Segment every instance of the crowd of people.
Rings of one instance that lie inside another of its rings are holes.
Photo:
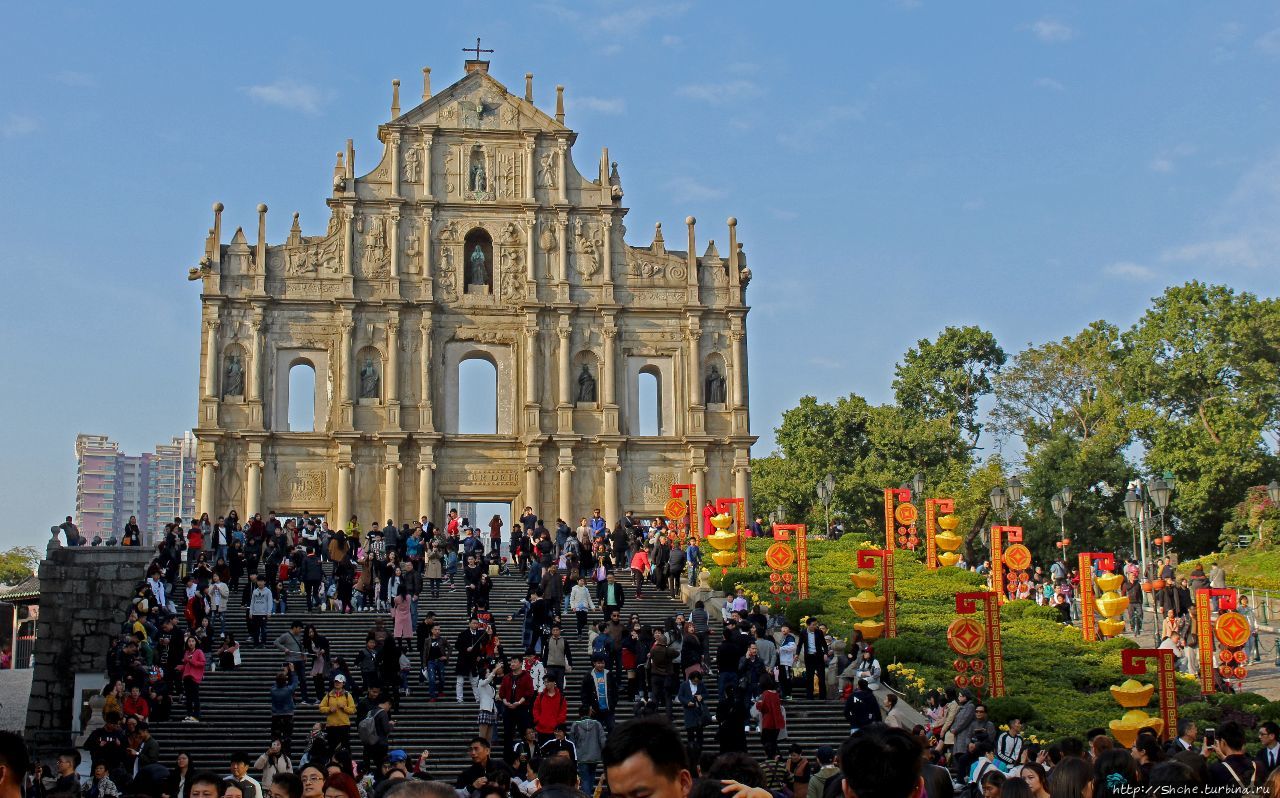
[[[675,742],[693,791],[729,778],[743,794],[826,798],[856,783],[847,768],[851,751],[911,751],[930,797],[965,788],[986,796],[1103,795],[1122,784],[1221,783],[1245,745],[1227,723],[1211,746],[1196,745],[1194,725],[1166,750],[1147,737],[1122,751],[1100,730],[1043,748],[1024,740],[1018,718],[999,731],[966,689],[928,695],[922,718],[881,685],[882,670],[873,646],[856,631],[846,640],[812,617],[795,628],[737,591],[715,615],[700,603],[650,623],[626,606],[649,591],[674,594],[686,579],[693,584],[703,558],[697,534],[681,541],[661,518],[644,524],[628,513],[610,528],[598,509],[572,527],[561,518],[549,527],[527,507],[504,539],[498,515],[483,530],[452,511],[441,527],[428,520],[363,528],[355,517],[338,530],[317,518],[201,518],[169,525],[138,589],[107,663],[108,684],[90,704],[93,718],[77,750],[67,750],[49,767],[34,765],[25,791],[30,797],[148,795],[157,798],[200,798],[201,773],[190,752],[161,753],[150,724],[179,717],[199,724],[205,672],[239,667],[242,646],[273,649],[281,660],[270,691],[270,740],[247,740],[211,789],[241,798],[374,798],[398,781],[447,782],[464,798],[519,798],[547,788],[545,773],[566,789],[628,795],[609,768],[609,748],[635,746],[623,729],[658,729]],[[475,733],[467,747],[472,764],[458,774],[434,773],[426,750],[415,757],[391,744],[403,700],[444,701],[451,699],[475,709]],[[798,697],[825,699],[833,693],[842,704],[849,734],[811,752],[788,740],[787,706]],[[314,613],[372,614],[361,648],[337,652],[316,626],[293,613],[284,628],[278,623],[292,601]],[[466,624],[452,629],[418,604],[447,592],[463,592]],[[518,611],[503,616],[490,606],[494,577],[523,580],[528,589]],[[240,642],[225,630],[231,595],[239,594],[249,634]],[[298,706],[315,706],[322,718],[295,747],[294,719]],[[1275,767],[1277,757],[1267,754],[1247,776],[1259,785]],[[91,777],[78,779],[81,750],[89,755]],[[618,717],[623,696],[640,721]],[[754,736],[764,754],[759,761],[745,754]],[[1071,589],[1073,573],[1046,579]],[[1280,751],[1274,735],[1260,739],[1267,751]],[[704,510],[699,529],[710,532],[710,513]],[[679,716],[684,732],[665,725]]]

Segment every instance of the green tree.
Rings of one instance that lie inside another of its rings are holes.
[[[14,585],[19,583],[32,575],[41,559],[40,553],[34,547],[24,546],[10,549],[0,554],[0,584]]]
[[[1276,459],[1266,446],[1265,435],[1276,432],[1280,403],[1280,302],[1221,286],[1193,282],[1167,289],[1137,324],[1125,334],[1123,369],[1131,406],[1131,424],[1145,448],[1144,465],[1153,472],[1172,471],[1178,477],[1171,507],[1178,532],[1175,544],[1184,555],[1204,553],[1214,546],[1230,513],[1251,486],[1267,481],[1264,476],[1275,473]]]
[[[927,419],[943,419],[961,435],[967,437],[969,447],[976,445],[983,426],[977,417],[979,400],[992,391],[991,379],[1006,362],[1006,355],[992,334],[976,326],[946,327],[933,342],[921,338],[914,348],[909,349],[897,367],[893,387],[898,405],[903,409]]]
[[[1017,437],[1026,448],[1024,481],[1027,504],[1019,518],[1025,532],[1025,542],[1041,560],[1060,556],[1055,543],[1061,539],[1064,522],[1072,553],[1084,550],[1128,550],[1131,546],[1122,505],[1125,489],[1135,471],[1124,456],[1131,439],[1120,370],[1121,336],[1116,326],[1097,320],[1075,336],[1020,351],[993,381],[995,400],[990,426],[999,438]],[[1071,487],[1073,496],[1062,523],[1052,509],[1052,497],[1064,487]]]

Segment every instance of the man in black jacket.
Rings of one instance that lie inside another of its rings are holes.
[[[852,691],[844,706],[844,714],[850,725],[852,734],[882,720],[882,716],[875,695],[871,692],[865,679],[859,679],[856,689]]]
[[[1229,721],[1220,726],[1217,732],[1218,742],[1216,747],[1220,761],[1209,766],[1209,786],[1228,787],[1241,790],[1262,784],[1265,778],[1262,768],[1244,752],[1246,736],[1243,727],[1235,721]]]
[[[825,636],[818,627],[818,619],[811,617],[807,621],[806,629],[801,633],[798,647],[803,654],[805,671],[804,675],[806,696],[810,699],[814,697],[814,679],[817,678],[819,695],[821,699],[827,698],[826,675],[826,657],[828,649]]]

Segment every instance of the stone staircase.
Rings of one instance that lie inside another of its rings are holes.
[[[162,761],[169,765],[180,750],[190,752],[201,769],[226,770],[231,753],[242,749],[254,759],[268,746],[270,725],[270,684],[284,657],[270,645],[257,649],[242,644],[242,665],[234,670],[207,673],[201,691],[203,721],[199,725],[180,722],[185,713],[180,701],[175,701],[173,720],[152,724],[153,736],[161,745]],[[467,744],[476,731],[476,709],[468,686],[465,704],[455,703],[452,666],[446,672],[446,697],[432,703],[427,700],[425,686],[418,684],[416,652],[412,653],[411,696],[402,696],[390,747],[404,749],[413,760],[424,748],[430,751],[428,768],[435,776],[451,782],[468,763]],[[285,631],[293,618],[314,625],[330,642],[332,652],[351,661],[379,616],[389,631],[392,623],[388,614],[307,612],[302,596],[289,595],[288,613],[271,617],[268,640]],[[787,705],[790,741],[801,743],[810,755],[818,744],[838,744],[848,733],[840,701],[811,701],[799,697]],[[518,608],[527,588],[520,574],[495,577],[490,605],[508,654],[520,647],[520,620],[505,622]],[[434,611],[450,643],[465,624],[465,598],[461,587],[455,592],[443,591],[440,600],[420,599],[420,613]],[[630,595],[623,614],[638,613],[643,623],[656,625],[685,608],[678,602],[652,591],[639,601]],[[590,664],[587,638],[575,639],[572,615],[564,620],[577,666],[567,677],[570,721],[576,717],[577,679]],[[293,748],[295,760],[304,750],[311,725],[324,720],[316,707],[299,705],[295,714]],[[226,627],[240,642],[250,638],[238,594],[232,596]],[[616,714],[619,721],[632,717],[636,708],[623,694]],[[752,754],[763,757],[758,735],[747,735]],[[711,702],[715,700],[716,678],[704,679]],[[707,750],[715,751],[714,727],[706,729]],[[359,759],[361,746],[352,728],[353,754]],[[713,628],[710,645],[716,646],[719,633]],[[676,725],[681,726],[681,711],[675,710]],[[594,612],[592,622],[599,622],[599,612]]]

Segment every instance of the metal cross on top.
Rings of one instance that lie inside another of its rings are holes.
[[[475,56],[475,60],[480,60],[481,53],[493,53],[494,49],[483,49],[480,47],[481,41],[480,37],[477,37],[475,47],[471,48],[461,48],[465,52],[474,52]]]

